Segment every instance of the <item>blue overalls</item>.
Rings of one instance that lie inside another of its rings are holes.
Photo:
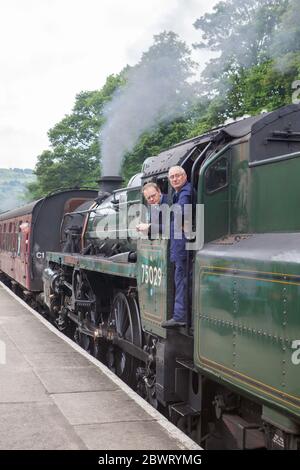
[[[176,322],[181,322],[186,323],[187,319],[187,307],[186,303],[187,298],[186,294],[188,287],[189,289],[186,269],[187,255],[186,246],[187,240],[182,229],[183,223],[183,219],[180,227],[174,227],[174,215],[172,214],[170,229],[170,259],[175,265],[175,273],[174,277],[175,287],[175,295],[173,317]],[[179,192],[175,192],[173,199],[173,204],[177,204],[181,206],[183,215],[184,211],[184,204],[191,204],[192,186],[188,181],[181,189]],[[175,239],[176,230],[178,234],[181,229],[181,239]]]

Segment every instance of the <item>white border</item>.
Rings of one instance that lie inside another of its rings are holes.
[[[95,358],[89,354],[83,349],[69,338],[62,333],[33,309],[29,306],[0,281],[0,286],[6,291],[17,301],[24,307],[53,333],[61,339],[76,351],[92,363],[98,368],[124,392],[141,407],[160,425],[165,429],[170,437],[177,440],[184,450],[203,450],[202,448],[170,422],[141,397],[128,386],[104,365]]]

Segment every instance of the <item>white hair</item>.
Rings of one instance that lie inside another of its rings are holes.
[[[169,168],[168,175],[170,175],[170,171],[172,170],[176,170],[177,171],[181,174],[185,174],[187,176],[185,171],[184,168],[183,168],[180,166],[173,166]]]

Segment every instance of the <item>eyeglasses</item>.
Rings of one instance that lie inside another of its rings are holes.
[[[179,178],[184,176],[184,173],[177,173],[169,176],[169,180],[171,180]]]
[[[157,193],[147,196],[145,196],[146,201],[147,200],[151,200],[157,197]]]

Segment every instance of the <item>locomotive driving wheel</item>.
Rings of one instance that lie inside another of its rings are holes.
[[[124,293],[120,291],[114,297],[111,310],[108,321],[108,326],[118,338],[123,339],[141,348],[142,346],[142,336],[137,302],[134,297],[125,295]],[[107,365],[113,372],[128,384],[134,385],[136,381],[136,375],[139,361],[132,356],[116,344],[111,343],[108,347],[107,354]]]

